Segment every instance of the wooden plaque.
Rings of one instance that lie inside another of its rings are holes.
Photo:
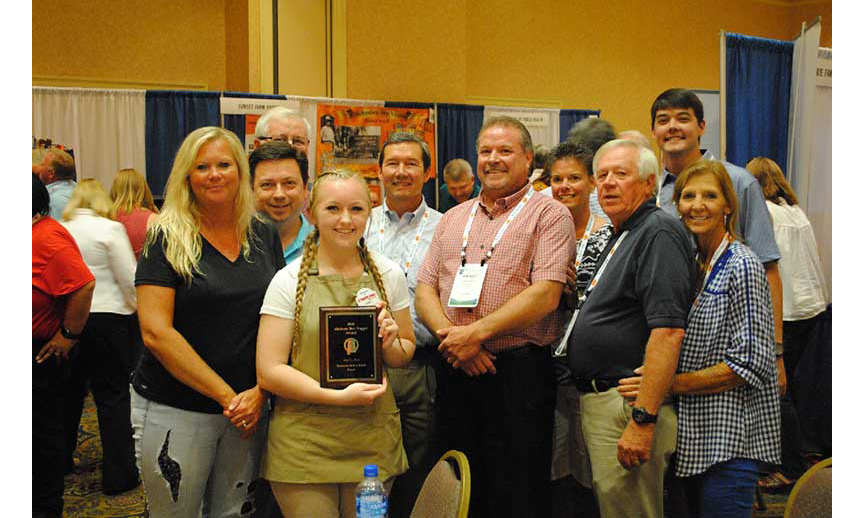
[[[320,370],[320,383],[322,387],[341,389],[355,382],[372,383],[383,383],[382,341],[378,337],[377,311],[375,306],[325,306],[319,308]]]

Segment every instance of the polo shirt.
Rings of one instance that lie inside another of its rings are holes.
[[[634,370],[643,364],[646,345],[652,328],[684,328],[692,299],[691,284],[695,269],[689,234],[680,222],[656,206],[653,196],[639,207],[612,237],[598,260],[596,269],[600,269],[611,249],[625,231],[629,231],[610,260],[596,286],[589,293],[581,308],[568,342],[568,358],[573,375],[580,378],[616,379],[634,375]]]
[[[75,180],[59,180],[46,185],[46,188],[49,194],[49,215],[58,222],[62,220],[62,214],[71,197],[72,193],[77,185]]]
[[[765,200],[760,186],[757,180],[745,169],[724,160],[720,160],[726,169],[735,189],[738,201],[738,216],[735,230],[747,245],[759,258],[762,263],[772,262],[780,259],[781,255],[775,240],[771,217],[765,204]],[[661,179],[660,200],[660,207],[676,218],[680,216],[673,202],[674,186],[677,177],[664,168]],[[703,150],[702,158],[706,160],[716,160],[708,150]]]
[[[286,247],[283,252],[285,264],[288,264],[296,258],[301,256],[303,251],[303,246],[307,237],[311,233],[314,228],[301,213],[301,226],[293,242]]]
[[[449,296],[458,270],[461,265],[460,255],[464,233],[473,205],[480,204],[468,237],[466,262],[478,264],[486,254],[497,232],[531,187],[528,183],[514,194],[497,200],[488,208],[478,199],[458,205],[442,216],[416,281],[434,287],[438,292],[443,309],[449,320],[458,326],[467,325],[488,315],[530,286],[541,281],[566,282],[568,266],[576,241],[573,219],[568,209],[552,198],[535,193],[506,230],[488,262],[487,270],[478,304],[475,308],[448,308]],[[540,346],[550,345],[560,334],[563,318],[559,311],[553,311],[534,323],[513,330],[508,334],[493,338],[484,344],[486,349],[494,353],[519,347],[529,343]]]

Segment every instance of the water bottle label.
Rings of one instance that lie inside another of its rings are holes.
[[[363,495],[356,498],[356,512],[357,518],[382,518],[386,516],[387,512],[387,500],[385,496],[381,495]]]

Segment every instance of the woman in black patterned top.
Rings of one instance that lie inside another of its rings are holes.
[[[550,153],[546,166],[546,172],[550,179],[553,198],[565,205],[572,215],[578,241],[568,272],[568,281],[565,287],[561,310],[565,312],[567,325],[562,332],[566,334],[570,327],[573,312],[580,304],[596,267],[597,259],[612,236],[612,227],[606,219],[590,214],[589,197],[595,186],[592,163],[593,152],[582,145],[567,141],[556,146]],[[582,435],[578,392],[570,379],[570,370],[567,363],[566,346],[567,340],[565,335],[560,345],[553,346],[553,362],[558,383],[553,439],[552,478],[557,508],[563,510],[584,509],[596,506],[593,502],[590,464]]]

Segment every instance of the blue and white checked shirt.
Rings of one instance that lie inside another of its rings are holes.
[[[774,347],[773,319],[769,287],[762,264],[751,250],[738,241],[734,241],[716,263],[706,288],[700,295],[691,309],[680,354],[678,373],[693,372],[724,362],[747,382],[743,385],[719,394],[679,395],[679,413],[676,475],[682,477],[702,473],[712,465],[735,458],[744,458],[780,464],[780,410]]]
[[[738,217],[736,227],[736,231],[763,263],[780,260],[780,253],[774,235],[772,220],[765,203],[761,188],[757,180],[748,172],[744,169],[727,161],[721,160],[729,175],[735,189],[738,201]],[[673,202],[674,186],[676,176],[663,169],[659,199],[661,208],[677,218],[679,215]],[[710,152],[706,150],[701,158],[708,160],[716,160]]]
[[[365,235],[367,247],[384,255],[395,262],[405,271],[405,264],[412,249],[413,242],[422,223],[423,215],[428,207],[424,199],[415,211],[403,214],[401,220],[395,211],[388,209],[386,197],[382,205],[373,209],[367,224]],[[416,251],[410,261],[406,277],[411,301],[410,310],[418,347],[437,347],[439,340],[430,333],[417,316],[414,300],[418,273],[442,215],[436,210],[429,208],[430,214],[422,233]]]

